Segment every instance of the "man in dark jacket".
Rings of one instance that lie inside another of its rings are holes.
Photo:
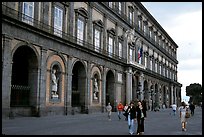
[[[189,106],[191,113],[192,117],[194,114],[194,112],[195,106],[192,102]]]

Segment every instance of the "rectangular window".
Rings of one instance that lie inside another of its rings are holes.
[[[81,45],[83,44],[84,36],[84,22],[80,19],[78,19],[77,22],[77,43]]]
[[[130,48],[129,59],[130,62],[134,61],[133,60],[133,49]]]
[[[112,56],[113,50],[113,39],[114,38],[110,37],[109,36],[108,47],[109,56]]]
[[[54,34],[61,37],[62,35],[62,23],[63,11],[60,9],[56,7],[55,6],[54,17]]]
[[[157,63],[155,61],[155,72],[157,72]]]
[[[100,35],[101,35],[99,30],[95,29],[94,42],[95,47],[95,51],[99,51],[100,47]]]
[[[163,76],[165,76],[165,67],[163,67]]]
[[[120,4],[118,6],[119,10],[119,14],[123,13],[122,12],[122,6],[121,2],[117,3]]]
[[[159,68],[159,72],[160,76],[162,71],[161,70],[162,68],[160,63]]]
[[[144,29],[144,33],[146,36],[146,26],[144,24],[143,29]]]
[[[22,8],[23,12],[22,21],[27,23],[31,25],[33,25],[34,11],[34,2],[23,2],[23,10]]]
[[[120,73],[118,73],[118,82],[122,82],[122,74]]]
[[[139,30],[141,30],[141,20],[139,20],[138,23]]]
[[[133,22],[133,13],[132,9],[129,8],[129,20],[132,25]]]
[[[119,50],[119,57],[122,58],[122,44],[123,43],[119,42],[119,48],[118,46]]]
[[[152,59],[150,59],[150,70],[152,70]]]
[[[149,34],[150,39],[152,36],[152,31],[150,29]]]
[[[147,57],[145,55],[144,62],[145,67],[147,67]]]
[[[157,42],[157,37],[155,33],[155,42]]]
[[[112,8],[113,6],[113,2],[109,2],[109,7]]]

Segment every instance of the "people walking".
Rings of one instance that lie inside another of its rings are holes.
[[[187,121],[186,116],[187,106],[186,108],[187,104],[186,106],[185,102],[182,102],[180,108],[179,106],[180,118],[182,126],[182,131],[186,131],[186,127]]]
[[[128,116],[127,109],[129,105],[126,103],[125,107],[124,105],[124,110],[123,114],[125,117],[126,122],[128,120]]]
[[[134,105],[134,102],[131,102],[126,111],[128,112],[126,112],[128,115],[128,122],[129,134],[132,135],[133,135],[135,131],[135,127],[136,115],[136,109]]]
[[[191,116],[195,115],[194,114],[195,106],[192,102],[189,106],[191,112]]]
[[[118,116],[119,120],[121,119],[121,115],[123,111],[124,107],[122,103],[120,102],[117,107],[118,112]]]
[[[110,103],[110,101],[106,107],[106,109],[108,113],[108,120],[111,120],[111,117],[112,107]]]
[[[176,115],[177,105],[176,104],[172,104],[171,107],[172,107],[173,115],[175,116]]]
[[[146,116],[146,112],[147,110],[145,105],[144,107],[145,103],[144,105],[141,101],[138,101],[138,103],[136,107],[136,111],[137,123],[137,135],[141,135],[144,134],[144,121]]]

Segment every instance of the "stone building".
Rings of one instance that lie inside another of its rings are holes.
[[[124,104],[138,99],[146,101],[148,109],[162,108],[164,103],[168,108],[173,102],[178,105],[181,101],[181,85],[177,80],[177,45],[166,32],[141,3],[137,2],[2,2],[2,117],[7,117],[11,115],[32,116],[63,115],[67,115],[77,113],[85,113],[104,112],[108,102],[110,102],[116,112],[116,105],[121,101]]]

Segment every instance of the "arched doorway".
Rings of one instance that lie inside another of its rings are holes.
[[[12,76],[11,85],[10,105],[10,106],[12,110],[13,112],[14,110],[16,115],[27,116],[36,115],[37,111],[35,108],[36,108],[37,104],[37,94],[38,80],[37,82],[38,64],[37,57],[33,49],[27,46],[20,46],[15,52],[13,56]],[[16,108],[14,109],[12,109],[12,108]]]
[[[74,65],[72,72],[73,76],[72,74],[72,97],[71,106],[77,108],[82,112],[84,112],[85,106],[85,92],[86,78],[86,74],[84,66],[80,61],[77,61]]]
[[[113,72],[109,70],[106,76],[106,105],[108,105],[109,101],[114,109],[115,102],[114,104],[114,88],[115,84],[114,80],[114,76]]]

